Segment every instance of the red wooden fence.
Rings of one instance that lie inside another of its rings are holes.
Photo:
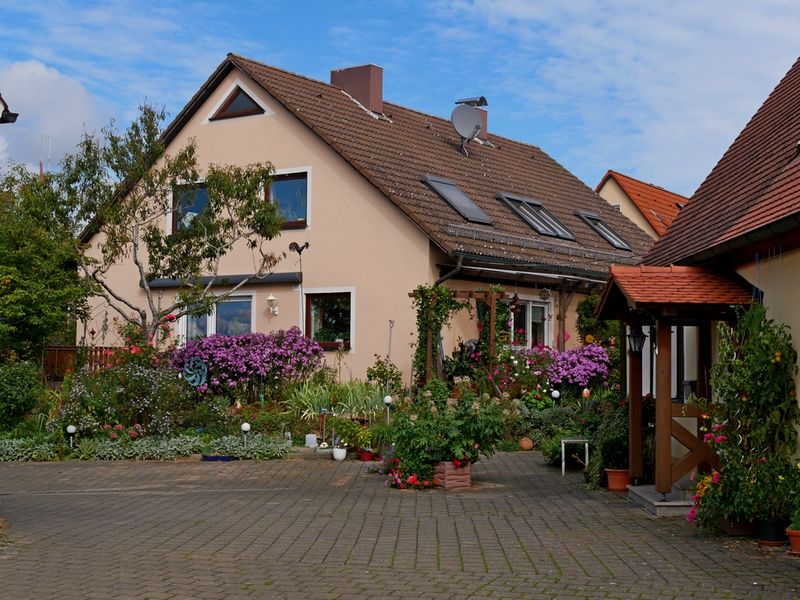
[[[94,346],[62,346],[48,346],[44,349],[43,364],[44,374],[48,381],[63,381],[64,377],[68,370],[73,371],[78,368],[88,365],[91,370],[95,370],[104,364],[107,356],[104,352],[115,349],[110,347]]]

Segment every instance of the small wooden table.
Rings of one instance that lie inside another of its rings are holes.
[[[561,438],[561,462],[562,476],[565,476],[565,446],[568,444],[584,444],[585,460],[584,465],[588,467],[589,455],[589,442],[588,438],[582,437],[578,437],[574,438]]]

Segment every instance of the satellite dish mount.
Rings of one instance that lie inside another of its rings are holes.
[[[483,119],[477,106],[485,106],[488,104],[485,97],[481,97],[458,100],[451,116],[451,123],[461,138],[461,149],[465,156],[469,156],[466,144],[477,137],[481,133]]]

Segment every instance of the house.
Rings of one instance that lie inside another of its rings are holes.
[[[671,402],[674,373],[670,368],[670,327],[697,326],[697,395],[709,395],[708,374],[713,352],[713,322],[732,318],[731,307],[762,298],[772,318],[791,327],[796,337],[800,329],[800,314],[796,299],[800,290],[800,68],[799,58],[737,137],[670,226],[645,257],[645,264],[637,267],[613,266],[599,308],[602,315],[620,317],[632,325],[655,322],[657,329],[656,436],[656,492],[669,493],[672,483],[703,461],[713,458],[671,417],[683,411]],[[672,457],[669,450],[671,437],[677,439],[691,451],[682,457]],[[631,467],[633,472],[637,441],[632,438]],[[636,404],[632,396],[631,412],[635,420]],[[631,369],[631,380],[637,376],[636,366]]]
[[[686,197],[669,191],[660,187],[634,178],[609,169],[595,189],[596,193],[612,205],[616,207],[627,217],[635,223],[653,239],[657,239],[664,234],[681,209],[689,201]]]
[[[387,355],[409,376],[416,321],[408,294],[420,284],[442,283],[460,291],[474,291],[498,282],[517,300],[513,328],[521,330],[526,344],[575,345],[575,305],[588,291],[602,287],[611,264],[636,265],[652,243],[647,235],[539,148],[490,133],[485,97],[459,101],[454,112],[455,123],[383,100],[381,68],[371,64],[331,72],[331,83],[321,82],[230,53],[163,133],[167,151],[196,139],[199,164],[246,164],[269,160],[275,167],[275,178],[266,192],[267,200],[277,202],[285,218],[282,234],[272,242],[275,251],[288,254],[272,275],[242,289],[207,316],[181,320],[180,331],[184,336],[243,331],[268,331],[298,325],[330,351],[328,363],[339,361],[343,376],[363,376],[376,354]],[[443,348],[448,354],[458,340],[477,337],[476,325],[464,312],[444,335]],[[231,282],[246,272],[244,249],[236,249],[224,262],[225,276]],[[129,284],[126,293],[140,295],[132,265],[124,264],[107,276]],[[109,311],[99,302],[84,330],[97,330]],[[176,281],[158,279],[150,284],[174,295]],[[96,247],[103,239],[99,233],[88,240]],[[163,225],[175,228],[182,214]],[[341,344],[347,352],[333,355]]]

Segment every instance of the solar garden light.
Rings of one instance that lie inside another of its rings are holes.
[[[73,439],[76,432],[76,426],[74,425],[68,425],[66,429],[67,433],[69,436],[69,441],[70,447],[72,450],[73,444]]]
[[[244,446],[246,449],[247,441],[247,435],[251,428],[250,424],[246,422],[245,422],[241,424],[241,429],[243,433],[243,438]]]
[[[386,406],[386,415],[387,425],[391,424],[390,423],[390,408],[393,402],[393,399],[391,395],[386,395],[384,398],[384,402]]]
[[[559,390],[555,389],[554,388],[551,392],[551,396],[554,400],[558,400],[560,398],[560,394]]]

